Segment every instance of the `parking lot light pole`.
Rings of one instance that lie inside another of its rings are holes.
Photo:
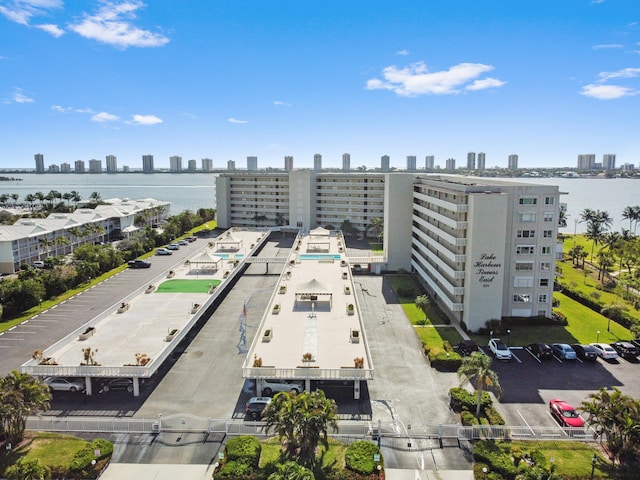
[[[510,336],[511,330],[509,329],[507,329],[507,346],[510,346]]]
[[[594,474],[595,468],[597,461],[597,457],[595,453],[594,453],[592,457],[591,463],[592,465],[591,475],[590,479],[593,480],[594,478]]]
[[[595,343],[599,343],[599,341],[600,331],[598,329],[597,334],[597,342]]]

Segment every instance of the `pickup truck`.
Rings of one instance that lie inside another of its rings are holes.
[[[136,259],[137,260],[132,260],[128,261],[128,264],[129,268],[148,268],[152,265],[151,264],[150,262],[144,260]]]

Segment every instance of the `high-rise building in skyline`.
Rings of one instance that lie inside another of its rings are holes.
[[[70,173],[71,171],[71,166],[69,163],[65,162],[60,165],[60,172],[63,173]]]
[[[92,159],[90,160],[89,161],[89,173],[102,173],[102,160]]]
[[[182,157],[180,156],[175,155],[170,157],[170,164],[169,168],[170,172],[181,172],[182,170]]]
[[[107,155],[106,158],[106,169],[107,173],[116,173],[117,171],[117,157],[114,155]]]
[[[578,157],[577,168],[585,170],[593,169],[595,164],[595,154],[579,154]]]
[[[456,167],[456,160],[453,158],[449,158],[446,160],[446,164],[445,169],[448,171],[455,171]]]
[[[348,153],[344,153],[342,156],[342,170],[345,171],[349,171],[351,170],[350,163],[350,154]]]
[[[203,172],[211,172],[213,169],[213,160],[209,158],[202,158],[201,163],[201,168]]]
[[[518,169],[518,155],[516,154],[510,154],[508,158],[508,170],[514,171]]]
[[[433,155],[429,155],[425,157],[425,168],[427,171],[431,171],[434,169],[435,165],[435,158]]]
[[[284,170],[288,172],[292,170],[293,170],[293,163],[294,157],[292,156],[285,156],[284,159]]]
[[[406,159],[406,169],[409,171],[415,171],[417,166],[416,164],[417,160],[416,161],[416,156],[407,156]]]
[[[60,167],[56,164],[50,164],[48,167],[48,172],[51,173],[59,173],[60,171]]]
[[[38,173],[45,173],[44,159],[44,155],[39,153],[38,153],[34,155],[35,165],[35,172]]]
[[[190,172],[196,172],[197,170],[197,163],[195,159],[189,159],[187,165],[187,170]]]
[[[143,168],[143,172],[148,173],[152,173],[154,170],[154,156],[150,154],[147,154],[142,156]]]
[[[322,170],[322,155],[320,154],[315,154],[314,157],[314,170],[317,171]]]
[[[477,155],[477,170],[485,170],[486,168],[486,156],[484,152],[479,152]]]
[[[258,157],[256,156],[247,156],[247,171],[257,171],[258,169]]]
[[[234,171],[236,168],[236,164],[234,160],[228,160],[227,163],[227,170]]]
[[[476,153],[474,152],[469,152],[467,155],[467,162],[466,166],[467,170],[475,170],[476,168]]]
[[[389,155],[383,155],[381,158],[381,170],[386,171],[388,171],[390,168],[390,159]]]
[[[74,163],[74,169],[75,173],[84,173],[86,172],[85,163],[83,160],[76,160]]]
[[[603,157],[602,164],[602,168],[606,170],[614,170],[616,167],[616,154],[604,154]]]

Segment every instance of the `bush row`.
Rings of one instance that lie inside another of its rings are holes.
[[[345,453],[345,460],[346,468],[362,475],[370,475],[377,471],[377,466],[382,465],[382,461],[378,462],[374,462],[374,455],[378,455],[381,453],[375,444],[365,441],[356,441],[349,446]]]
[[[225,457],[226,461],[220,470],[215,476],[219,478],[229,478],[236,479],[253,478],[255,471],[258,467],[262,448],[257,438],[248,435],[232,438],[226,443],[225,450]]]
[[[562,293],[590,309],[600,313],[605,303],[597,301],[597,299],[586,297],[584,294],[565,285]],[[614,321],[624,327],[629,328],[636,323],[637,320],[632,317],[627,313],[623,311],[619,319],[611,319]]]

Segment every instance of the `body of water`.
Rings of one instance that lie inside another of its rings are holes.
[[[215,208],[215,174],[205,173],[163,173],[145,174],[132,173],[128,174],[11,174],[23,180],[18,182],[0,182],[0,193],[19,193],[21,202],[25,195],[39,191],[47,194],[51,189],[63,193],[77,190],[83,199],[89,199],[92,192],[99,192],[102,199],[113,198],[130,198],[134,199],[149,198],[172,202],[171,212],[175,214],[187,210],[195,211],[199,208]],[[560,230],[565,233],[584,233],[586,225],[580,222],[580,213],[587,208],[607,211],[614,219],[612,231],[619,231],[623,228],[629,229],[629,222],[622,219],[622,212],[626,206],[640,206],[640,180],[634,179],[578,178],[516,178],[508,180],[537,184],[557,185],[562,193],[560,201],[567,204],[567,227]]]

